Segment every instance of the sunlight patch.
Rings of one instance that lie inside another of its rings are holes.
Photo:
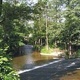
[[[66,67],[69,67],[76,65],[75,64],[75,62],[72,62],[71,64]]]

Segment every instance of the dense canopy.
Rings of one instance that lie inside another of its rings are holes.
[[[30,44],[35,46],[35,49],[37,49],[40,51],[43,46],[46,46],[47,50],[50,47],[54,48],[59,47],[67,50],[70,56],[73,54],[72,50],[74,49],[73,46],[80,46],[80,0],[38,0],[38,2],[36,3],[30,2],[27,0],[0,0],[0,80],[8,80],[8,78],[11,80],[17,80],[18,76],[13,78],[14,77],[10,77],[16,72],[12,72],[13,70],[11,66],[10,68],[10,64],[5,63],[11,61],[11,59],[9,59],[15,55],[18,55],[19,49],[19,47],[26,44]],[[5,76],[2,75],[6,74],[5,75]],[[6,75],[10,74],[9,75],[9,76]],[[7,71],[4,70],[6,69]]]

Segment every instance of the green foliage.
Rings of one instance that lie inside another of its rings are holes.
[[[19,80],[19,76],[16,72],[16,71],[13,70],[11,63],[11,59],[9,55],[8,54],[7,56],[5,51],[8,49],[6,47],[3,51],[3,49],[0,49],[0,80]]]
[[[7,0],[4,1],[6,2],[0,2],[0,37],[0,49],[1,47],[0,54],[0,78],[3,80],[17,80],[18,77],[13,69],[12,69],[10,61],[10,56],[7,55],[13,53],[11,54],[17,53],[18,47],[24,45],[24,41],[29,42],[29,44],[31,44],[35,45],[35,49],[39,50],[40,52],[40,49],[42,53],[51,53],[52,51],[52,49],[50,47],[48,51],[44,46],[41,50],[41,48],[43,45],[44,44],[45,46],[46,41],[46,16],[47,18],[47,35],[49,43],[50,46],[54,47],[55,42],[57,43],[59,41],[61,45],[62,49],[64,47],[63,44],[64,46],[63,42],[67,44],[65,45],[68,46],[68,44],[71,40],[72,43],[76,43],[76,45],[80,43],[80,0],[39,0],[37,1],[39,2],[32,6],[28,6],[25,2],[24,0],[23,3],[19,3],[19,1],[15,2],[17,1],[11,0],[13,1]],[[34,21],[32,25],[32,27],[31,28],[29,24],[28,26],[28,22],[29,20]],[[77,55],[80,56],[80,49],[78,52],[77,50]],[[66,56],[69,57],[68,51],[67,53],[66,51]],[[29,34],[32,34],[32,37],[29,37]],[[63,19],[63,18],[65,18],[64,22]],[[9,47],[6,47],[7,46]]]
[[[52,48],[46,49],[46,46],[41,49],[41,53],[48,54],[52,53],[53,51],[53,49]]]
[[[40,51],[41,49],[40,45],[35,45],[33,49],[35,51]]]
[[[2,0],[0,0],[0,14],[1,16],[2,8]]]
[[[10,3],[10,1],[5,1],[7,2],[3,2],[3,7],[2,14],[3,18],[2,16],[1,27],[3,28],[0,28],[1,30],[0,31],[3,33],[0,34],[3,40],[2,41],[3,45],[5,42],[9,47],[7,51],[7,53],[10,53],[10,51],[13,55],[19,52],[17,52],[19,46],[24,45],[24,39],[26,35],[27,31],[28,32],[27,28],[28,24],[27,26],[27,20],[31,19],[31,15],[30,17],[31,12],[31,8],[25,4],[22,4],[22,3],[18,6],[16,2],[16,4],[14,3]]]
[[[5,3],[4,0],[2,6],[0,3],[0,10],[2,7],[2,16],[1,14],[1,10],[0,13],[0,80],[19,80],[19,75],[15,72],[17,71],[13,70],[11,63],[11,59],[12,55],[15,55],[13,54],[17,53],[18,47],[22,45],[24,45],[24,37],[27,31],[26,28],[27,27],[26,20],[30,19],[31,18],[30,14],[31,12],[31,8],[28,6],[24,4],[20,4],[18,7],[17,2],[16,4],[13,0],[12,3],[10,0],[6,1],[8,0],[5,0]],[[9,47],[6,47],[7,46]]]
[[[80,49],[78,49],[76,53],[76,57],[80,57]]]
[[[65,58],[68,59],[69,57],[69,52],[67,50],[65,53]]]
[[[63,35],[64,38],[63,39],[65,39],[67,41],[71,40],[71,41],[75,41],[75,35],[76,35],[76,39],[78,39],[79,36],[78,34],[80,34],[79,31],[80,30],[80,25],[79,24],[80,23],[80,19],[79,19],[80,15],[76,15],[78,13],[79,14],[79,12],[78,12],[80,8],[79,8],[80,7],[80,4],[79,3],[80,3],[80,1],[79,0],[75,1],[75,0],[70,0],[70,1],[67,1],[67,3],[66,3],[66,10],[64,12],[65,13],[65,16],[64,16],[66,20],[65,20],[65,28],[64,28],[64,32],[63,32],[64,34]],[[78,11],[77,11],[78,8]],[[77,35],[76,35],[77,34]]]

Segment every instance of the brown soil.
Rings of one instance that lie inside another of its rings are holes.
[[[79,69],[77,70],[76,70],[72,72],[67,73],[67,74],[60,78],[60,80],[80,80],[80,69]]]
[[[61,50],[58,48],[54,48],[53,51],[60,52],[65,52],[65,50]]]

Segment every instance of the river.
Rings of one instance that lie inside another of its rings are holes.
[[[18,71],[21,70],[29,69],[34,67],[37,66],[41,65],[50,61],[53,61],[53,56],[44,56],[42,55],[38,52],[33,52],[33,53],[21,56],[20,56],[13,58],[12,62],[13,66],[14,69]]]

